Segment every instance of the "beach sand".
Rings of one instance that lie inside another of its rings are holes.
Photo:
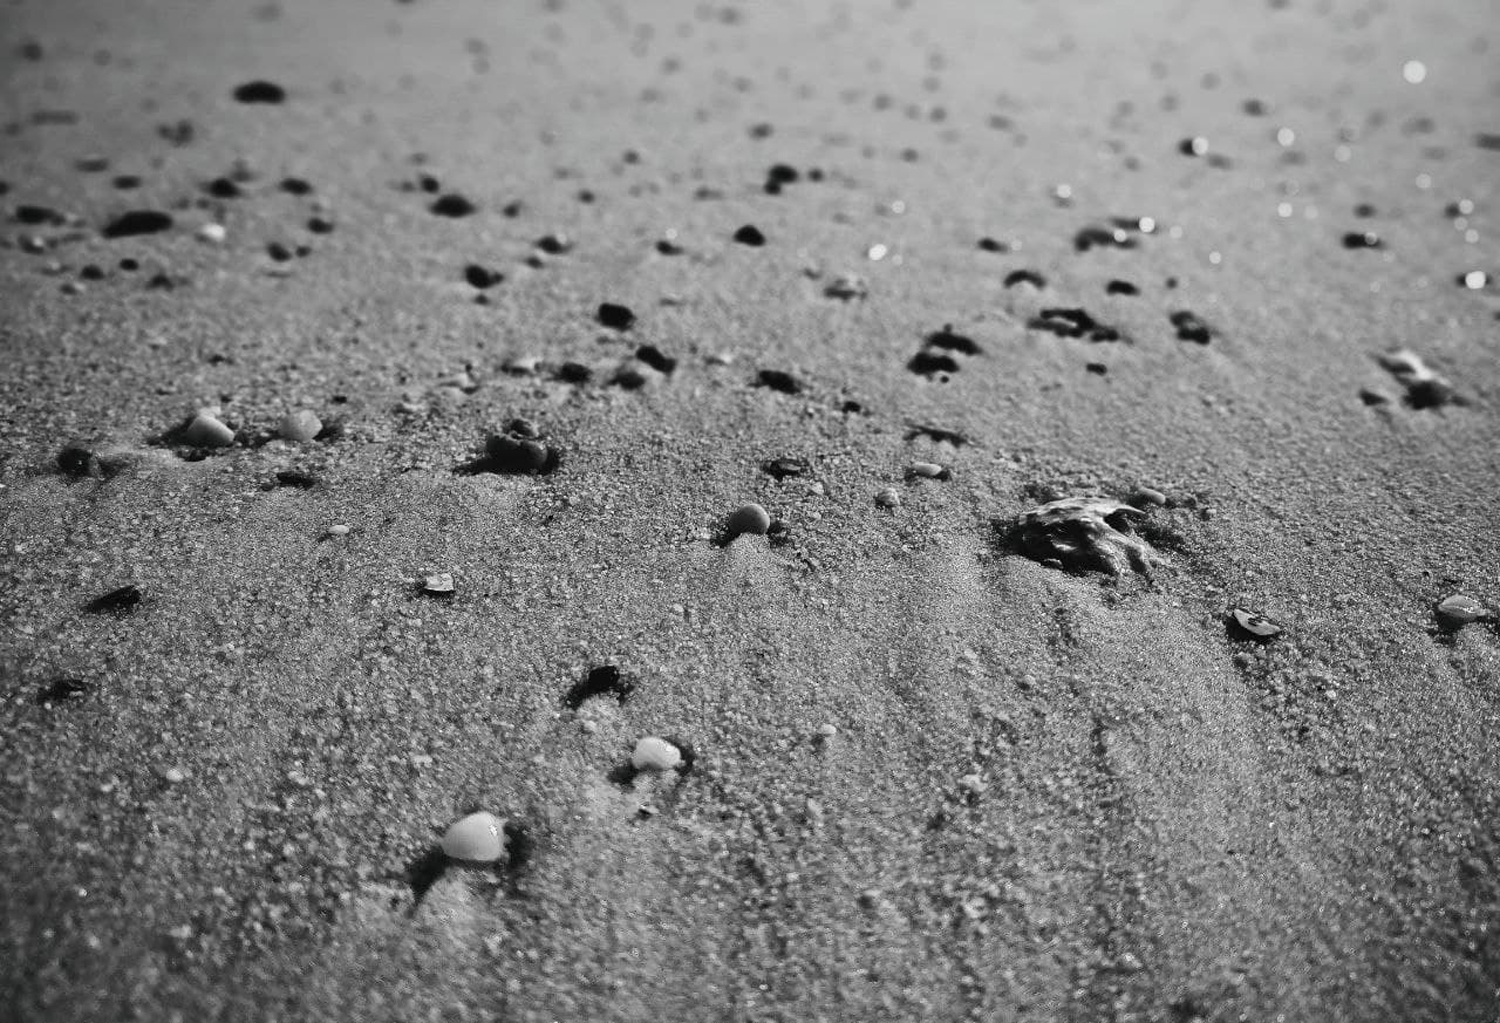
[[[1500,605],[1500,403],[1496,11],[1490,3],[975,3],[231,2],[26,0],[0,16],[5,247],[0,249],[0,681],[4,687],[0,870],[0,1017],[20,1020],[1495,1021],[1500,1001],[1500,636],[1493,619],[1446,627],[1434,607],[1455,592]],[[1112,573],[1027,556],[1015,519],[1050,500],[1089,494],[1140,504],[1126,533],[1156,564]],[[448,824],[478,808],[509,821],[507,857],[491,868],[446,864],[432,853]],[[485,443],[519,416],[559,458],[544,475],[483,472]],[[1396,348],[1415,352],[1461,399],[1432,405],[1377,360]],[[238,433],[232,447],[174,446],[170,431],[206,406]],[[692,757],[666,774],[626,769],[639,737],[666,736]],[[131,209],[169,213],[169,230],[109,238],[103,228]],[[271,439],[279,419],[303,408],[330,429],[310,443]],[[728,540],[726,517],[753,501],[779,525]],[[613,666],[628,693],[567,699],[592,670]],[[1283,631],[1259,643],[1229,624],[1235,607],[1270,617]],[[140,602],[94,613],[89,602],[127,585]],[[281,103],[236,100],[255,81],[282,87]],[[1209,329],[1206,345],[1177,336],[1182,311]],[[602,302],[634,312],[628,330],[600,323]],[[426,575],[447,572],[451,598],[420,592]],[[827,295],[840,275],[857,275],[866,294]],[[443,195],[468,199],[466,216],[433,213]],[[908,477],[914,461],[944,466],[947,478]],[[471,263],[504,279],[474,288]],[[779,480],[762,463],[804,460]]]

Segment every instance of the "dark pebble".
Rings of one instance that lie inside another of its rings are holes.
[[[139,262],[131,257],[126,257],[119,260],[118,266],[122,271],[133,272],[139,268]]]
[[[1169,316],[1169,320],[1176,329],[1178,339],[1204,345],[1209,344],[1213,332],[1206,323],[1190,311],[1185,310],[1173,311]]]
[[[779,163],[772,166],[767,172],[767,181],[782,185],[795,183],[800,179],[800,174],[795,168],[783,163]]]
[[[85,280],[95,281],[103,279],[105,275],[103,270],[97,264],[87,264],[80,268],[79,277]]]
[[[418,186],[421,191],[430,194],[435,194],[441,190],[441,181],[433,175],[425,173],[418,176]]]
[[[781,457],[763,462],[760,469],[779,481],[792,477],[798,477],[807,473],[810,468],[809,463],[804,459],[796,457]]]
[[[501,214],[508,218],[514,218],[520,215],[523,209],[523,204],[518,201],[512,201],[501,208]]]
[[[1116,295],[1139,295],[1139,289],[1135,284],[1121,279],[1113,279],[1108,282],[1106,289],[1107,294]]]
[[[440,197],[431,204],[430,211],[435,214],[446,217],[455,218],[466,216],[475,212],[477,208],[474,203],[463,196],[456,193],[449,193]]]
[[[773,132],[773,127],[768,123],[757,123],[749,129],[750,137],[754,139],[764,139],[770,137]]]
[[[802,384],[789,373],[780,370],[764,369],[759,371],[755,385],[768,388],[782,393],[792,395],[799,394],[802,390]]]
[[[605,302],[599,306],[596,314],[599,323],[605,327],[619,331],[625,331],[630,329],[636,321],[636,316],[632,310],[626,306],[620,304]]]
[[[75,160],[75,168],[82,173],[101,173],[109,168],[109,159],[101,155],[90,155]]]
[[[307,221],[307,229],[313,233],[322,234],[331,233],[334,229],[334,223],[322,217],[314,216]]]
[[[957,361],[949,355],[925,351],[917,352],[909,361],[906,367],[915,374],[931,376],[943,373],[957,373],[959,368]]]
[[[285,89],[274,83],[263,80],[256,80],[238,86],[234,91],[233,96],[239,102],[249,104],[280,104],[286,99]]]
[[[592,371],[589,367],[577,362],[569,361],[559,366],[556,372],[557,379],[565,383],[580,384],[586,383],[591,379]]]
[[[1053,307],[1044,309],[1027,324],[1029,328],[1047,331],[1061,337],[1084,338],[1096,342],[1112,342],[1121,340],[1121,334],[1117,329],[1097,321],[1085,309],[1073,307]]]
[[[186,146],[192,142],[196,133],[195,127],[191,121],[183,119],[176,122],[159,125],[157,131],[159,136],[177,146]]]
[[[43,705],[75,702],[89,695],[94,688],[94,684],[75,678],[59,678],[41,687],[36,697],[36,702]]]
[[[982,237],[978,243],[978,248],[983,251],[995,253],[1007,253],[1012,251],[1012,244],[1000,241],[990,237]]]
[[[133,210],[118,216],[103,228],[103,236],[110,239],[158,233],[170,229],[175,221],[168,213],[152,210]]]
[[[558,255],[570,251],[573,247],[573,242],[564,235],[558,234],[549,234],[537,240],[534,247],[550,255]]]
[[[1372,204],[1366,203],[1360,203],[1354,207],[1353,213],[1356,217],[1363,218],[1369,218],[1376,215],[1376,209]]]
[[[240,197],[243,193],[239,185],[230,178],[221,176],[208,182],[204,186],[204,190],[213,197],[227,199]]]
[[[114,177],[111,182],[116,189],[123,190],[131,190],[137,188],[141,185],[141,177],[131,174],[122,174]]]
[[[311,489],[317,485],[317,479],[313,475],[295,470],[284,470],[276,472],[276,483],[280,486],[302,489]]]
[[[281,190],[289,194],[301,196],[312,192],[312,185],[305,180],[297,177],[286,177],[278,184]]]
[[[1234,638],[1251,640],[1259,642],[1268,642],[1281,634],[1284,630],[1280,624],[1262,615],[1244,608],[1236,608],[1232,610],[1225,622]]]
[[[738,229],[733,236],[733,240],[741,244],[753,247],[759,247],[764,245],[766,240],[762,232],[753,225],[747,224]]]
[[[102,474],[99,461],[93,452],[80,445],[67,445],[59,453],[56,460],[59,470],[68,476],[79,477],[98,476]]]
[[[1102,376],[1107,374],[1107,366],[1104,364],[1091,362],[1086,364],[1086,369],[1089,373]]]
[[[1075,251],[1085,252],[1095,247],[1112,247],[1124,249],[1136,248],[1136,240],[1122,228],[1111,229],[1098,226],[1089,226],[1079,231],[1074,238]]]
[[[663,255],[673,256],[682,254],[684,250],[682,246],[668,239],[663,239],[656,242],[655,247],[657,252]]]
[[[504,281],[504,274],[477,264],[469,264],[464,271],[465,280],[473,287],[481,290],[489,288]]]
[[[280,262],[290,261],[293,257],[292,252],[282,243],[273,241],[267,245],[267,252],[271,259]]]
[[[586,677],[573,685],[564,696],[564,705],[576,711],[586,700],[599,696],[610,696],[622,704],[633,694],[635,687],[634,683],[624,678],[618,668],[611,666],[601,666],[591,670]]]
[[[1367,231],[1365,232],[1348,232],[1343,236],[1342,243],[1346,249],[1379,249],[1384,247],[1383,243],[1377,234]]]
[[[134,585],[126,585],[99,596],[85,607],[91,613],[125,614],[134,610],[142,599],[142,592]]]
[[[59,225],[65,223],[66,218],[59,212],[49,207],[31,204],[24,204],[16,207],[13,212],[13,219],[19,223],[31,225]]]
[[[1500,133],[1478,133],[1475,137],[1475,143],[1478,148],[1495,151],[1500,151]]]
[[[654,346],[650,345],[642,345],[637,349],[635,354],[636,358],[642,361],[664,374],[671,374],[676,368],[677,360],[667,356]]]
[[[921,437],[925,437],[936,442],[948,443],[957,448],[971,443],[970,439],[965,435],[959,432],[928,425],[912,425],[906,436],[907,441]]]
[[[517,438],[506,435],[496,435],[489,438],[486,445],[485,471],[504,474],[527,475],[547,474],[555,470],[559,460],[557,453],[546,445],[533,438]]]
[[[1005,277],[1003,283],[1007,289],[1024,283],[1043,290],[1047,285],[1046,278],[1039,272],[1028,269],[1020,269],[1012,272]]]
[[[926,345],[947,351],[954,351],[967,355],[979,355],[982,350],[978,343],[969,337],[952,332],[951,325],[944,325],[942,330],[929,334],[925,340]]]

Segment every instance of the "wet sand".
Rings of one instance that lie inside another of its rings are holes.
[[[1494,10],[1487,5],[983,4],[335,3],[16,3],[0,21],[4,108],[0,347],[0,680],[5,685],[0,864],[0,1015],[21,1020],[1494,1020],[1500,997],[1500,635],[1493,618],[1451,628],[1434,611],[1452,593],[1500,605],[1496,201]],[[1112,573],[1027,557],[1012,526],[1027,509],[1080,494],[1139,504],[1125,531],[1156,563]],[[478,808],[510,821],[508,859],[494,868],[446,866],[431,853],[449,823]],[[559,457],[544,475],[469,472],[516,417]],[[690,748],[691,768],[660,775],[622,770],[647,734]],[[210,405],[237,436],[222,450],[172,445],[169,431]],[[1431,403],[1378,360],[1408,348],[1452,386]],[[170,229],[108,239],[105,226],[132,209],[168,213]],[[329,430],[306,444],[271,439],[282,416],[311,409]],[[725,517],[752,501],[778,525],[725,543]],[[603,665],[630,685],[571,705],[567,694]],[[1284,631],[1258,643],[1229,624],[1234,607],[1269,616]],[[284,89],[282,102],[239,102],[235,89],[260,80]],[[130,584],[140,603],[96,614],[86,604]],[[420,593],[424,576],[447,572],[451,599]],[[433,213],[452,194],[472,212]]]

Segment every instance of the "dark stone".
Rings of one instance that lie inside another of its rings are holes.
[[[279,186],[282,191],[289,194],[301,196],[309,194],[313,190],[311,184],[303,179],[295,177],[286,177],[281,181]]]
[[[172,228],[174,221],[169,214],[154,210],[132,210],[120,215],[106,225],[102,231],[103,237],[111,239],[159,233]]]
[[[1176,329],[1178,339],[1192,342],[1202,345],[1208,345],[1214,333],[1209,326],[1192,312],[1185,310],[1174,311],[1169,316],[1169,320]]]
[[[790,374],[781,370],[764,369],[759,371],[756,382],[757,386],[766,387],[779,392],[791,395],[799,394],[802,390],[802,384]]]
[[[470,200],[456,193],[450,193],[442,196],[433,202],[429,208],[432,213],[442,216],[453,218],[467,216],[475,212],[477,208]]]
[[[208,182],[204,186],[204,190],[213,197],[224,199],[237,198],[243,195],[242,188],[231,178],[221,176]]]
[[[503,274],[477,264],[469,264],[464,271],[464,277],[468,284],[477,289],[483,290],[502,282],[504,278]]]
[[[564,235],[556,234],[549,234],[537,240],[534,247],[550,255],[557,255],[565,253],[573,248],[573,242]]]
[[[284,88],[272,82],[261,80],[255,80],[238,86],[234,91],[233,96],[239,102],[249,104],[279,104],[285,101],[286,95]]]
[[[334,224],[330,221],[322,217],[316,216],[309,219],[306,226],[309,231],[319,234],[326,234],[331,233],[334,229]]]
[[[1039,272],[1028,269],[1021,269],[1012,272],[1005,277],[1003,283],[1006,288],[1011,288],[1023,283],[1028,284],[1041,290],[1047,286],[1046,278]]]
[[[931,376],[943,373],[956,373],[959,368],[957,361],[952,357],[947,355],[923,350],[919,352],[912,357],[908,363],[908,369],[915,374]]]
[[[642,345],[637,349],[635,354],[636,358],[642,361],[664,374],[670,374],[674,371],[678,360],[667,356],[654,346],[650,345]]]
[[[807,473],[810,468],[809,463],[804,459],[790,456],[772,459],[762,463],[761,470],[779,481],[792,477],[798,477]]]
[[[626,306],[620,304],[605,302],[599,306],[596,314],[599,323],[605,327],[619,331],[629,330],[635,323],[636,317],[633,311]]]
[[[86,610],[92,613],[101,614],[107,613],[121,615],[134,611],[142,599],[142,592],[134,585],[126,585],[101,595],[86,605]]]
[[[925,342],[928,346],[948,351],[954,351],[967,355],[977,355],[981,353],[981,347],[972,338],[952,332],[951,325],[945,325],[942,330],[928,335]]]
[[[733,240],[741,244],[752,247],[759,247],[764,245],[766,240],[762,232],[753,225],[746,224],[737,230],[733,236]]]
[[[1380,249],[1385,246],[1377,234],[1370,231],[1364,232],[1348,232],[1343,236],[1342,243],[1346,249]]]
[[[1116,295],[1139,295],[1139,289],[1135,284],[1121,279],[1113,279],[1107,283],[1106,289],[1107,294]]]

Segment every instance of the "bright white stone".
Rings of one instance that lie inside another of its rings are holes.
[[[676,769],[682,762],[682,753],[676,746],[664,739],[652,736],[648,736],[638,740],[631,758],[632,765],[638,770],[649,770],[666,771]]]
[[[442,852],[451,859],[469,862],[485,863],[497,861],[505,853],[506,839],[503,829],[505,823],[490,812],[481,811],[466,816],[450,826],[441,840]]]
[[[311,441],[321,432],[323,425],[319,418],[310,410],[300,410],[288,414],[279,422],[278,434],[284,439],[300,443]]]

